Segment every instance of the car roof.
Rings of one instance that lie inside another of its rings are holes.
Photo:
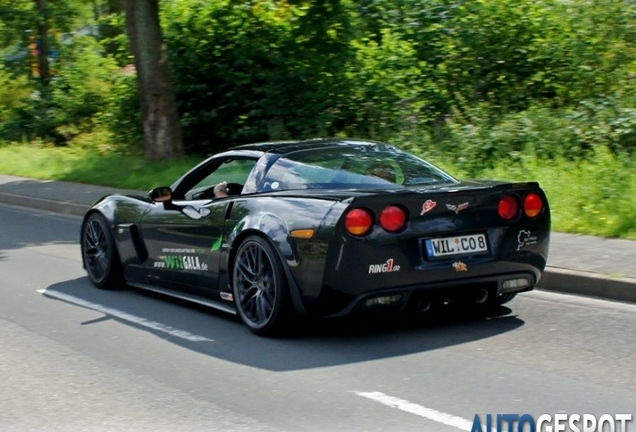
[[[265,153],[286,154],[301,150],[307,150],[338,147],[370,147],[379,150],[385,150],[396,151],[397,147],[383,143],[368,140],[344,138],[320,138],[316,139],[292,141],[263,142],[243,145],[229,149],[232,150],[246,150],[257,151]]]

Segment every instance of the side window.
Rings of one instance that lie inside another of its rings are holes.
[[[240,195],[246,181],[257,160],[249,159],[228,159],[220,164],[217,168],[210,173],[188,190],[185,194],[186,200],[201,199],[210,199],[214,198],[213,190],[216,185],[223,182],[227,182],[228,186],[228,195]]]

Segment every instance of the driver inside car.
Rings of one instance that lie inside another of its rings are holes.
[[[215,198],[219,198],[228,197],[228,186],[226,181],[222,181],[224,182],[219,183],[215,186],[213,190],[214,196]]]

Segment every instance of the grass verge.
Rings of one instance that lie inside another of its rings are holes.
[[[527,181],[537,181],[547,194],[552,214],[552,226],[555,231],[612,237],[636,239],[636,159],[620,159],[604,150],[599,150],[593,159],[573,161],[563,159],[549,160],[542,160],[533,155],[524,155],[514,161],[500,161],[494,168],[483,170],[479,177],[483,178],[522,182]],[[449,172],[459,177],[463,177],[461,172],[454,172],[451,166]]]
[[[8,145],[0,147],[0,173],[39,179],[48,179],[133,189],[149,190],[154,187],[171,184],[189,169],[202,160],[201,158],[186,158],[182,160],[162,162],[148,162],[139,157],[127,156],[115,153],[105,153],[87,149],[39,146],[28,144],[22,145]]]

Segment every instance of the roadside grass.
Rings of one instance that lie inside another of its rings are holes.
[[[158,186],[170,185],[184,173],[203,159],[189,157],[182,160],[163,162],[149,162],[140,157],[128,156],[111,152],[99,152],[94,149],[42,146],[28,144],[0,146],[0,173],[31,178],[56,180],[142,190],[149,190]]]
[[[516,161],[501,161],[494,168],[483,170],[481,178],[523,182],[528,181],[538,181],[548,197],[552,215],[552,226],[555,231],[612,237],[636,239],[636,159],[620,159],[604,150],[598,150],[593,159],[574,161],[561,159],[553,160],[542,160],[533,155],[522,156]],[[461,178],[461,172],[454,174],[451,167],[450,172]]]
[[[521,155],[513,161],[502,161],[493,168],[482,171],[480,178],[505,180],[518,182],[538,181],[547,194],[552,212],[553,227],[555,231],[623,238],[636,239],[636,159],[618,158],[606,151],[599,150],[593,159],[577,161],[561,160],[542,160],[532,154]],[[162,162],[148,162],[139,157],[79,148],[61,148],[24,144],[0,145],[0,173],[33,178],[59,180],[141,190],[148,190],[154,187],[172,184],[179,176],[203,159],[190,157],[178,161]],[[468,178],[462,171],[451,165],[439,163],[441,167],[458,178]],[[442,161],[442,157],[433,157],[432,162]]]

